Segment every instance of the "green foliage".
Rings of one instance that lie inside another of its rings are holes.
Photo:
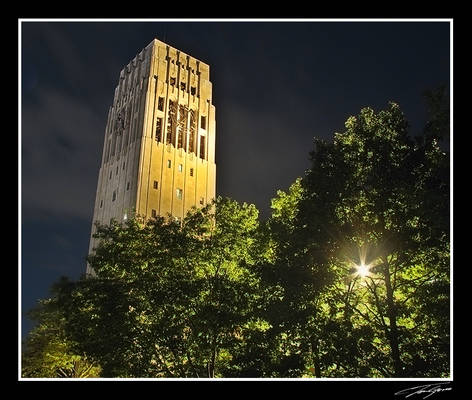
[[[61,306],[59,293],[64,292],[69,283],[66,279],[61,279],[53,289],[53,297],[39,301],[38,306],[29,313],[30,318],[37,321],[37,324],[29,334],[22,347],[22,377],[29,378],[84,378],[100,376],[101,368],[96,362],[85,355],[76,351],[76,344],[68,336],[65,329],[66,317]]]
[[[363,109],[360,114],[347,120],[345,132],[336,134],[332,145],[318,140],[312,154],[312,167],[302,181],[303,195],[299,202],[296,224],[300,229],[291,236],[297,239],[290,261],[295,265],[309,266],[327,279],[318,299],[319,306],[312,322],[320,373],[329,376],[447,376],[449,357],[448,350],[449,224],[448,160],[433,138],[416,142],[408,136],[407,124],[397,104],[391,103],[388,109],[376,113],[370,108]],[[434,312],[426,312],[432,302],[427,293],[435,287],[438,303]],[[354,268],[362,264],[369,266],[369,274],[362,278]],[[343,337],[345,353],[341,358],[338,353]],[[434,325],[437,329],[424,329]]]
[[[410,138],[406,121],[398,105],[393,103],[378,113],[368,107],[346,121],[344,132],[335,134],[332,144],[318,139],[311,154],[311,168],[285,192],[279,190],[271,203],[272,216],[261,224],[255,206],[219,197],[203,208],[191,210],[181,223],[171,218],[135,219],[96,228],[99,245],[88,259],[95,275],[72,283],[64,279],[54,286],[52,297],[41,302],[31,314],[39,323],[24,343],[23,376],[44,377],[284,377],[448,377],[449,368],[449,158],[437,144],[444,136],[447,115],[442,92],[430,94],[432,116],[421,138]],[[362,265],[367,269],[361,274],[358,267]]]
[[[96,274],[95,278],[82,283],[87,292],[79,292],[76,296],[78,303],[72,308],[83,310],[74,324],[77,340],[84,344],[84,350],[99,358],[106,376],[192,377],[219,376],[221,369],[230,367],[234,349],[238,347],[246,332],[257,332],[260,328],[251,312],[259,300],[258,287],[259,281],[252,267],[261,259],[256,240],[258,225],[258,212],[253,205],[239,204],[229,199],[219,198],[204,208],[192,210],[180,224],[162,217],[147,221],[131,220],[122,226],[98,227],[97,236],[102,242],[89,261]],[[92,318],[96,320],[94,327],[85,322]],[[113,326],[113,332],[105,332]]]

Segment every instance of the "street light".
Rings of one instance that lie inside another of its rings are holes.
[[[367,277],[370,273],[370,265],[365,265],[364,262],[362,262],[360,263],[362,264],[354,266],[356,267],[357,274],[362,278],[363,278]]]

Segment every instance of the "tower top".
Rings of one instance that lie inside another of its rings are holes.
[[[120,79],[124,79],[127,73],[129,72],[140,63],[144,62],[150,65],[151,59],[154,58],[169,62],[171,66],[177,66],[184,69],[189,70],[193,73],[198,75],[202,75],[202,78],[209,80],[209,72],[210,68],[208,64],[160,40],[155,38],[134,57],[120,72]]]
[[[197,58],[186,53],[181,50],[166,43],[156,38],[146,46],[146,49],[150,48],[159,49],[167,50],[169,54],[169,58],[171,53],[173,55],[178,55],[178,57],[180,61],[183,59],[190,58],[197,61],[199,64],[204,65],[208,70],[210,65],[200,59]]]

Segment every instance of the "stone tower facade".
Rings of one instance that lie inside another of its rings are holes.
[[[148,218],[171,215],[181,220],[192,206],[201,207],[214,198],[216,193],[215,140],[216,136],[215,109],[212,103],[212,85],[209,79],[209,66],[202,62],[160,41],[155,39],[134,58],[120,73],[119,82],[115,90],[113,103],[108,112],[102,158],[98,180],[92,223],[110,224],[112,219],[119,221],[138,215]],[[97,243],[91,236],[89,250],[90,254]],[[92,235],[95,229],[93,224]]]

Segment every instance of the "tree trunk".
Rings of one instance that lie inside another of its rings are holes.
[[[321,378],[321,366],[319,356],[318,343],[316,338],[312,338],[311,341],[311,348],[312,356],[314,367],[314,373],[316,378]]]
[[[210,378],[214,378],[215,362],[215,358],[216,352],[214,349],[212,350],[211,359],[209,365],[209,376]]]
[[[389,331],[387,334],[389,341],[394,368],[394,377],[403,377],[403,369],[402,362],[400,357],[399,344],[399,335],[396,320],[396,312],[393,295],[393,291],[390,276],[389,265],[385,256],[384,263],[384,271],[386,288],[387,302],[387,313],[389,320]]]
[[[208,363],[208,377],[210,378],[214,378],[215,370],[215,364],[217,348],[216,343],[216,339],[217,339],[215,334],[213,334],[213,336],[211,346],[211,354],[210,359]]]

